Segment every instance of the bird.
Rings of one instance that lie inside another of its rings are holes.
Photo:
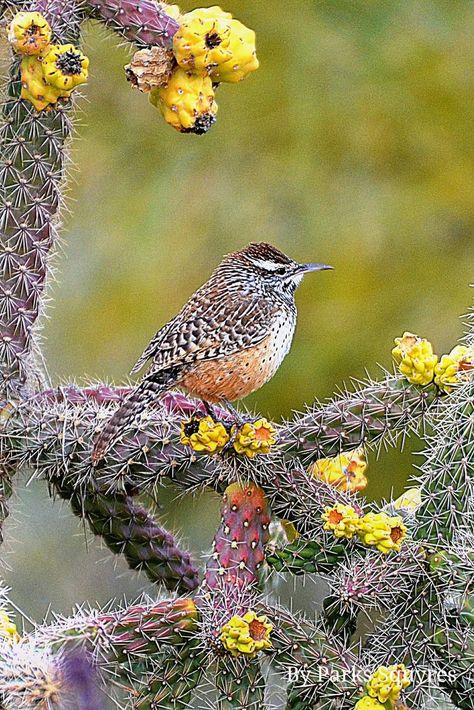
[[[179,313],[158,331],[132,369],[131,374],[138,372],[151,360],[150,367],[139,383],[118,408],[95,438],[92,453],[92,465],[97,465],[126,429],[131,426],[146,408],[168,390],[178,388],[202,400],[208,412],[212,412],[212,404],[227,406],[235,413],[231,403],[247,396],[261,387],[275,374],[291,347],[297,320],[295,292],[305,273],[333,269],[329,265],[321,263],[298,263],[267,242],[253,242],[242,249],[226,255],[205,284],[192,295]]]

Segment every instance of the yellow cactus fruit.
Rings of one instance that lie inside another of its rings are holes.
[[[371,676],[366,686],[368,695],[372,698],[376,698],[381,703],[386,703],[387,701],[394,702],[398,700],[402,690],[409,686],[411,681],[411,671],[403,664],[398,664],[389,666],[380,666]]]
[[[362,490],[366,487],[368,482],[365,473],[367,465],[363,448],[359,448],[331,458],[318,459],[312,467],[311,472],[314,477],[318,478],[342,491],[356,492]]]
[[[449,354],[444,354],[435,368],[435,382],[437,386],[447,392],[449,392],[458,384],[466,380],[473,375],[474,365],[474,347],[460,346],[456,346],[451,350]]]
[[[229,48],[231,33],[231,26],[232,14],[223,12],[219,6],[214,6],[207,8],[199,8],[187,13],[182,16],[180,27],[173,37],[173,49],[177,62],[183,69],[196,73],[207,74],[215,67],[231,59],[231,52]]]
[[[266,418],[261,418],[252,423],[247,422],[237,430],[233,444],[234,449],[238,454],[242,454],[250,458],[252,458],[259,454],[268,454],[271,448],[276,442],[277,438],[275,429]]]
[[[66,44],[62,45],[50,45],[49,49],[43,56],[42,63],[44,76],[46,80],[51,86],[64,91],[70,91],[77,86],[86,82],[88,78],[89,59],[79,50],[72,44]]]
[[[259,66],[259,62],[256,55],[255,32],[247,27],[237,20],[230,21],[231,31],[228,49],[231,55],[227,60],[217,65],[212,71],[210,75],[214,83],[226,82],[236,83],[246,78],[251,72],[256,70]]]
[[[166,86],[175,65],[173,53],[171,51],[159,46],[153,46],[153,47],[142,49],[135,53],[130,63],[125,66],[126,75],[131,84],[143,92],[148,93],[154,88]]]
[[[0,640],[6,640],[12,643],[18,643],[21,638],[17,631],[16,625],[11,621],[8,615],[4,610],[0,610]]]
[[[39,55],[47,48],[51,40],[51,28],[49,24],[40,12],[18,12],[12,20],[8,28],[8,40],[14,49],[19,53],[27,55]]]
[[[173,72],[166,87],[152,90],[149,95],[151,103],[160,109],[167,123],[180,132],[200,134],[206,133],[215,121],[217,110],[217,105],[210,77],[193,75],[178,67]]]
[[[411,384],[420,385],[426,385],[431,383],[434,378],[435,367],[438,361],[438,357],[433,352],[431,343],[425,339],[408,332],[405,332],[402,337],[395,339],[396,346],[392,350],[392,354],[398,366],[400,373],[406,377]]]
[[[354,710],[379,710],[384,709],[384,705],[380,703],[376,700],[368,696],[365,696],[359,700],[355,705]]]
[[[222,423],[214,421],[209,415],[205,417],[193,417],[186,422],[181,422],[181,431],[180,440],[183,445],[191,446],[196,452],[206,452],[212,454],[219,453],[223,449],[230,439],[229,434]]]
[[[353,507],[339,503],[332,507],[326,507],[321,517],[324,522],[323,529],[327,531],[331,531],[335,537],[351,539],[357,530],[359,523],[359,516]]]
[[[415,487],[407,490],[393,502],[393,508],[397,510],[401,510],[416,511],[420,506],[422,501],[421,496],[421,489]]]
[[[386,513],[382,511],[377,513],[370,512],[360,518],[357,532],[360,539],[365,545],[374,547],[385,555],[393,551],[399,551],[407,533],[407,529],[403,522],[402,518],[398,516],[391,517]]]
[[[237,616],[233,616],[222,628],[220,635],[220,639],[224,648],[236,657],[242,654],[248,656],[252,656],[262,649],[271,648],[271,643],[270,636],[273,626],[265,615],[258,616],[252,611],[248,611],[243,617]]]
[[[24,56],[20,65],[20,71],[22,88],[20,96],[23,99],[31,102],[37,111],[41,111],[48,108],[57,102],[59,98],[69,98],[70,92],[58,89],[48,84],[45,79],[43,73],[42,65],[38,57],[34,56]]]

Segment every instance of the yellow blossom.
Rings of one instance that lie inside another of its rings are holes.
[[[230,437],[226,429],[222,423],[214,421],[209,415],[205,417],[193,417],[189,420],[181,423],[181,431],[180,440],[182,444],[193,447],[194,451],[211,453],[211,454],[220,452],[228,442]]]
[[[160,110],[167,123],[180,132],[201,134],[207,132],[214,123],[218,107],[216,101],[211,79],[207,76],[198,76],[189,73],[177,66],[172,73],[165,87],[154,89],[149,94],[150,102]]]
[[[261,418],[254,422],[247,422],[237,430],[233,444],[235,451],[239,454],[243,454],[250,458],[254,457],[258,454],[267,454],[275,443],[277,439],[275,429],[266,418]]]
[[[449,393],[454,386],[467,379],[472,376],[474,368],[474,347],[469,347],[460,345],[453,348],[449,354],[444,354],[435,368],[435,382],[439,387]]]
[[[358,529],[359,521],[359,516],[352,506],[339,503],[332,507],[325,507],[325,510],[321,517],[324,522],[323,530],[331,531],[338,538],[344,537],[350,540]]]
[[[392,354],[398,366],[399,371],[413,384],[418,385],[427,385],[433,381],[435,368],[438,361],[437,355],[433,353],[432,346],[430,342],[406,331],[402,337],[395,339],[396,346],[392,350]]]
[[[420,488],[413,487],[407,490],[393,502],[393,507],[397,510],[410,510],[415,511],[421,504],[421,492]]]
[[[241,654],[253,656],[257,652],[272,646],[270,636],[273,626],[265,615],[258,616],[252,611],[247,611],[243,617],[237,615],[232,617],[222,628],[220,635],[220,639],[225,649],[229,651],[233,656],[238,656]]]
[[[386,513],[382,511],[377,513],[371,512],[360,518],[357,531],[360,540],[367,546],[373,546],[382,553],[386,554],[392,551],[399,551],[403,542],[406,537],[407,529],[403,522],[402,518],[398,516],[391,517]]]
[[[20,71],[22,87],[20,97],[32,103],[37,111],[41,111],[56,103],[61,98],[68,98],[71,92],[58,89],[48,84],[44,77],[41,63],[38,57],[34,56],[24,56],[20,64]]]
[[[42,14],[38,12],[17,12],[8,28],[8,39],[10,43],[17,52],[28,55],[40,55],[48,46],[51,39],[51,28],[49,24]]]
[[[380,703],[376,700],[368,696],[365,696],[359,700],[355,705],[354,710],[383,710],[384,705]]]
[[[256,55],[255,36],[255,32],[247,27],[237,20],[231,20],[230,23],[231,30],[228,48],[231,56],[225,61],[213,68],[210,75],[212,80],[217,83],[224,82],[234,83],[239,82],[246,78],[251,72],[256,70],[259,66],[259,62]]]
[[[0,610],[0,640],[8,640],[9,642],[16,643],[20,641],[20,636],[17,631],[16,625],[11,621],[8,615],[4,610]]]
[[[77,86],[86,82],[88,78],[89,59],[79,50],[72,44],[64,44],[62,45],[50,45],[49,49],[44,55],[42,61],[43,73],[46,80],[50,85],[58,89],[63,90],[70,91]]]
[[[318,459],[312,468],[312,474],[317,477],[340,490],[353,492],[363,490],[367,484],[367,480],[365,473],[367,465],[362,447],[331,458]]]
[[[388,666],[380,666],[372,675],[367,683],[367,692],[370,697],[375,698],[382,703],[389,701],[394,702],[399,699],[401,691],[410,685],[411,679],[411,671],[403,664],[399,664]]]

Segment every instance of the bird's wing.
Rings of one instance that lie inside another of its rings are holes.
[[[206,303],[188,303],[179,314],[158,331],[137,362],[131,372],[137,372],[149,359],[154,358],[150,371],[156,372],[197,360],[222,358],[239,350],[258,345],[268,334],[268,328],[278,308],[267,300],[261,297],[239,295],[232,300],[227,293],[223,298],[217,293],[215,299],[210,298]]]

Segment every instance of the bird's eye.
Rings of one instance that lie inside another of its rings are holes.
[[[276,269],[271,273],[282,276],[286,274],[286,269],[283,267]]]

